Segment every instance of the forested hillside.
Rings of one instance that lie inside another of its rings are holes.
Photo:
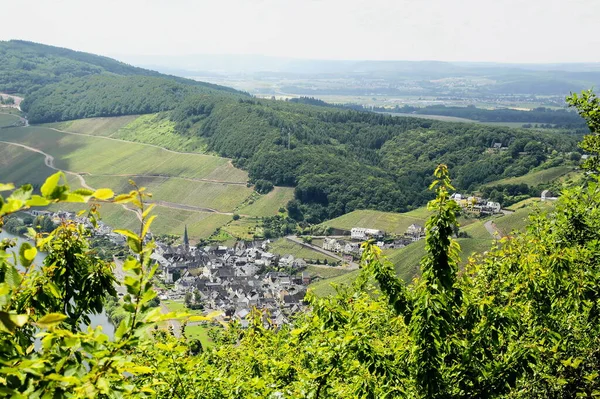
[[[158,72],[132,66],[107,57],[51,46],[31,42],[16,40],[0,41],[0,92],[27,95],[44,86],[73,78],[102,74],[112,74],[126,76],[148,76],[159,77],[184,83],[190,85],[196,85],[231,92],[238,92],[233,89],[225,87],[162,74]]]
[[[561,133],[547,133],[471,124],[460,124],[410,118],[402,118],[363,112],[346,111],[289,102],[251,99],[231,99],[200,96],[187,98],[171,115],[182,134],[198,135],[206,138],[209,148],[224,156],[234,158],[237,165],[248,170],[251,180],[265,180],[277,185],[296,186],[296,198],[301,204],[297,217],[314,223],[358,209],[368,208],[389,211],[406,211],[423,204],[431,197],[427,189],[432,171],[440,161],[448,164],[459,189],[474,190],[481,184],[505,177],[523,175],[533,168],[547,163],[554,166],[564,162],[566,153],[577,150],[578,136]],[[492,150],[494,143],[500,143],[506,150]]]
[[[225,95],[219,91],[202,86],[186,84],[161,77],[137,76],[125,76],[101,74],[69,79],[46,86],[33,92],[25,98],[21,105],[22,110],[26,112],[31,123],[42,123],[103,116],[113,116],[154,113],[173,109],[185,98],[194,93],[209,93],[213,92]]]

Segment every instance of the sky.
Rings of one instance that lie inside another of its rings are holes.
[[[597,19],[600,14],[600,1],[596,0],[210,0],[38,0],[27,2],[0,0],[1,18],[0,40],[22,39],[110,56],[220,54],[245,54],[312,59],[397,60],[426,60],[523,63],[600,62],[600,37],[597,33]]]

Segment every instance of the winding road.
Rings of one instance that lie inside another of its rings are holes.
[[[2,143],[23,148],[29,151],[41,154],[45,157],[44,162],[47,167],[53,170],[60,171],[70,175],[75,176],[79,179],[81,186],[87,189],[95,191],[95,188],[91,187],[85,180],[84,175],[91,175],[87,172],[81,173],[60,169],[56,167],[54,162],[55,160],[53,156],[43,151],[27,145],[5,141],[0,141]],[[198,207],[191,205],[182,204],[165,201],[154,201],[157,205],[168,208],[175,209],[185,210],[204,213],[213,213],[232,216],[233,212],[222,212],[212,208]],[[145,177],[158,177],[155,175],[115,175],[103,174],[94,176],[103,176],[126,177],[130,176]],[[128,207],[123,203],[123,208],[129,211],[137,213],[137,211]],[[180,177],[166,176],[161,176],[159,177],[178,178]],[[181,178],[188,180],[193,180],[195,179]],[[239,183],[230,183],[234,185]]]
[[[71,135],[89,137],[131,144],[136,144],[156,148],[170,153],[184,155],[192,155],[206,157],[211,157],[211,155],[202,154],[195,152],[184,152],[171,150],[157,145],[120,139],[104,136],[81,133],[71,132],[54,128],[47,128],[50,130]],[[114,175],[98,175],[98,176],[133,177],[157,177],[178,178],[190,181],[206,182],[213,183],[219,183],[229,185],[246,185],[246,182],[234,181],[228,181],[211,179],[189,178],[158,174],[149,175],[137,174],[118,174]],[[228,160],[228,166],[234,167],[231,160]]]

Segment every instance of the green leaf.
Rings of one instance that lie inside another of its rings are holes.
[[[142,233],[142,237],[145,237],[153,221],[155,220],[156,216],[157,215],[152,215],[152,216],[148,218],[145,222]]]
[[[147,215],[152,211],[156,204],[155,203],[151,203],[142,214],[142,218],[146,218]]]
[[[47,198],[51,197],[52,194],[56,188],[60,180],[60,177],[64,174],[61,172],[57,172],[47,178],[44,183],[41,187],[40,191],[42,195],[43,196]]]
[[[2,191],[6,191],[13,190],[15,186],[11,183],[6,184],[2,183],[0,183],[0,192]]]
[[[144,374],[153,372],[154,370],[153,368],[146,366],[135,366],[127,368],[127,371],[133,374]]]
[[[93,194],[94,197],[101,200],[107,200],[113,197],[114,196],[114,192],[110,189],[105,188],[101,188],[101,189],[96,190]]]
[[[139,301],[143,304],[147,303],[148,302],[157,296],[157,294],[154,290],[150,289],[143,293],[141,300]]]
[[[120,229],[116,229],[115,231],[114,229],[114,233],[120,234],[133,239],[138,240],[139,240],[139,238],[136,234],[129,230]]]
[[[129,319],[129,315],[122,320],[117,329],[115,332],[115,338],[117,341],[121,339],[127,331],[129,327],[128,328],[130,317]]]
[[[124,271],[128,271],[132,270],[139,269],[141,266],[138,261],[138,260],[132,257],[130,257],[124,262],[122,268]]]
[[[37,321],[37,324],[46,327],[50,327],[59,323],[67,319],[67,316],[64,315],[59,313],[51,313],[46,315]]]
[[[29,199],[30,198],[33,191],[33,187],[29,184],[27,184],[22,186],[18,189],[12,192],[11,196],[7,199],[9,200],[13,199],[18,200],[25,201]]]
[[[30,207],[37,207],[50,205],[51,201],[41,196],[37,195],[33,195],[27,202],[26,200],[26,205]]]
[[[118,195],[114,198],[113,202],[118,203],[127,203],[132,201],[135,197],[136,196],[132,193],[128,194],[122,194]]]
[[[138,237],[136,236],[135,238],[129,237],[127,237],[127,242],[132,251],[136,253],[140,253],[142,250],[142,245]]]
[[[11,264],[6,265],[8,266],[5,272],[4,280],[8,285],[10,287],[18,287],[21,282],[21,276],[19,272],[15,266]]]
[[[27,323],[28,319],[28,315],[24,314],[19,315],[17,314],[10,314],[10,319],[16,326],[21,327]]]
[[[22,266],[26,268],[30,266],[34,259],[37,253],[37,249],[27,242],[24,242],[19,249],[19,259]]]
[[[24,256],[27,260],[32,261],[34,260],[37,254],[37,249],[34,247],[31,248],[24,251]]]
[[[14,331],[16,327],[15,323],[11,320],[10,315],[9,313],[2,311],[0,311],[0,331],[3,331],[11,333],[14,332]]]
[[[64,200],[66,202],[79,203],[83,203],[87,202],[86,198],[78,194],[70,193],[69,192]]]
[[[13,199],[9,198],[7,198],[7,202],[4,203],[0,209],[0,215],[4,214],[13,213],[21,209],[22,209],[25,204],[25,201],[17,199]]]

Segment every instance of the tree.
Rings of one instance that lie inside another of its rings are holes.
[[[186,307],[190,307],[192,304],[192,302],[193,296],[191,292],[186,292],[184,298],[184,302],[186,306]]]
[[[591,156],[583,163],[583,168],[596,173],[600,172],[600,109],[600,99],[590,90],[582,92],[579,96],[575,93],[567,98],[567,102],[571,107],[575,107],[580,115],[585,119],[591,134],[586,135],[579,146]]]

